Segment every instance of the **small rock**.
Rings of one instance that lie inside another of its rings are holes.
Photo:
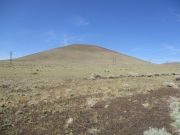
[[[73,122],[73,118],[68,118],[70,119],[67,119],[65,127],[68,128],[70,124],[74,123]]]
[[[45,110],[44,109],[43,114],[48,114],[48,112],[49,111]]]
[[[107,109],[109,106],[109,104],[107,104],[103,107]]]
[[[23,114],[23,111],[18,111],[17,110],[16,115]]]
[[[92,129],[88,129],[87,131],[89,134],[96,135],[100,132],[99,130],[95,128],[90,128]]]
[[[39,74],[36,72],[31,73],[34,75],[35,75]]]
[[[119,75],[119,79],[120,78],[126,77],[126,75]]]
[[[128,75],[128,77],[138,77],[140,75],[138,73],[130,72]]]
[[[114,75],[110,75],[105,78],[111,79],[115,79],[120,78],[120,76]]]
[[[69,118],[67,121],[67,124],[72,124],[73,122],[73,118]]]
[[[172,82],[165,82],[164,85],[168,87],[170,87],[176,89],[179,87],[174,83]]]
[[[12,127],[15,125],[8,123],[1,126],[4,128],[11,127]]]
[[[157,73],[153,75],[156,76],[156,77],[161,75]]]
[[[92,107],[97,103],[97,99],[93,98],[89,98],[88,97],[87,102],[88,107]]]
[[[94,73],[92,74],[91,75],[89,79],[92,80],[100,79],[101,77],[102,76]]]
[[[25,105],[24,103],[23,108],[27,108],[28,107],[26,103]]]
[[[149,103],[146,103],[142,104],[144,108],[148,108],[149,107]]]
[[[113,79],[114,79],[114,76],[112,75],[110,75],[106,78]]]
[[[180,81],[180,77],[176,77],[176,81]]]
[[[153,77],[153,75],[152,74],[148,74],[145,76],[149,77]]]
[[[3,108],[7,106],[4,104],[1,105],[2,109]]]

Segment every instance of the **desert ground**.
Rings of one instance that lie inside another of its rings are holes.
[[[164,64],[155,64],[144,61],[102,48],[91,46],[73,45],[67,47],[44,52],[13,60],[12,64],[7,61],[0,61],[0,134],[3,135],[176,135],[180,134],[180,63]]]

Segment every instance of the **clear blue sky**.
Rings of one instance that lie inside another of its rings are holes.
[[[5,59],[9,57],[9,52],[13,50],[14,57],[18,57],[52,48],[63,46],[64,44],[79,43],[95,44],[133,56],[146,60],[149,60],[156,63],[160,63],[170,61],[180,61],[180,0],[0,0],[0,59]]]

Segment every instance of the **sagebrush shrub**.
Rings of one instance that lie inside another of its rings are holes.
[[[173,135],[169,133],[163,128],[161,129],[153,128],[149,128],[149,130],[144,131],[144,135]]]
[[[170,104],[171,111],[170,116],[173,121],[174,122],[170,124],[177,130],[180,130],[180,101],[176,101],[178,100],[175,101]]]

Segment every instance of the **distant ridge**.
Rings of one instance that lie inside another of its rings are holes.
[[[180,65],[180,62],[165,62],[167,63],[163,63],[163,65]]]
[[[16,59],[16,61],[33,62],[44,62],[49,63],[60,62],[64,62],[68,63],[71,62],[95,64],[107,64],[111,63],[118,64],[151,64],[148,62],[144,61],[140,59],[116,52],[109,49],[104,48],[96,45],[78,44],[73,44],[66,46],[49,50],[42,52],[37,53],[23,57]]]

